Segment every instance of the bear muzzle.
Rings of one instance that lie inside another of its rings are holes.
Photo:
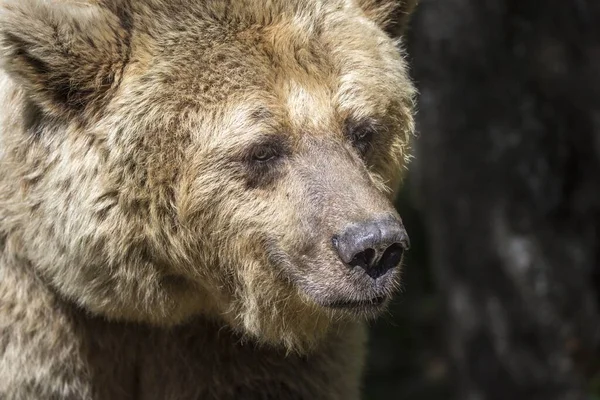
[[[343,262],[351,268],[360,268],[373,279],[378,279],[401,262],[404,252],[409,249],[410,244],[408,235],[400,220],[393,218],[384,218],[386,219],[373,220],[349,225],[342,234],[333,236],[332,242]]]

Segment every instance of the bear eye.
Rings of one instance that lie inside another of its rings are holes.
[[[264,146],[259,146],[254,149],[251,156],[253,161],[261,162],[265,162],[270,161],[278,157],[278,152],[274,149],[270,147]]]
[[[370,139],[373,134],[373,130],[369,127],[361,127],[360,129],[355,132],[355,139],[359,141],[365,141],[369,139]]]
[[[377,127],[374,121],[370,120],[359,121],[361,122],[353,121],[348,121],[346,127],[346,131],[347,135],[354,146],[358,150],[360,154],[364,156],[367,152],[369,148],[371,141],[373,137],[377,131]]]
[[[276,181],[282,175],[283,171],[280,167],[285,156],[289,154],[288,143],[280,138],[269,138],[256,143],[253,147],[249,148],[245,160],[246,182],[249,188],[263,187]]]

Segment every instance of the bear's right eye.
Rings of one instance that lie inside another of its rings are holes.
[[[276,136],[267,136],[260,139],[247,149],[245,159],[251,164],[264,166],[269,165],[282,158],[288,152],[288,145],[284,137]]]
[[[253,161],[260,162],[267,162],[273,160],[279,156],[277,150],[271,147],[265,146],[257,146],[252,153],[251,157]]]
[[[258,187],[266,185],[275,181],[282,173],[281,165],[285,155],[289,154],[289,147],[285,140],[279,137],[269,137],[262,140],[255,144],[247,150],[245,157],[245,174],[247,181],[249,187]]]

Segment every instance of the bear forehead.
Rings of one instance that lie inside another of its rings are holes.
[[[411,96],[402,58],[394,42],[365,17],[361,10],[335,2],[301,1],[258,3],[249,1],[231,2],[200,2],[178,1],[166,9],[145,9],[145,18],[153,21],[143,29],[135,32],[132,44],[132,65],[123,81],[125,87],[136,89],[122,91],[127,103],[135,104],[141,96],[145,99],[138,109],[141,116],[169,112],[189,113],[228,109],[239,115],[266,115],[279,117],[281,123],[294,124],[306,128],[307,124],[324,127],[337,123],[350,114],[373,115],[384,114],[394,99]]]

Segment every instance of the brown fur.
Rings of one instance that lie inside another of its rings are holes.
[[[406,25],[396,17],[410,13],[414,2],[331,0],[220,1],[166,0],[1,0],[0,17],[0,164],[0,398],[147,399],[358,398],[364,335],[361,320],[371,315],[330,308],[339,299],[359,300],[376,292],[341,263],[331,247],[331,236],[348,224],[377,216],[397,217],[389,201],[400,180],[412,131],[413,91],[398,44],[385,33]],[[380,292],[389,297],[397,283],[398,271],[392,271]],[[352,139],[360,129],[369,133],[368,139]],[[275,154],[268,162],[256,161],[256,155]]]

